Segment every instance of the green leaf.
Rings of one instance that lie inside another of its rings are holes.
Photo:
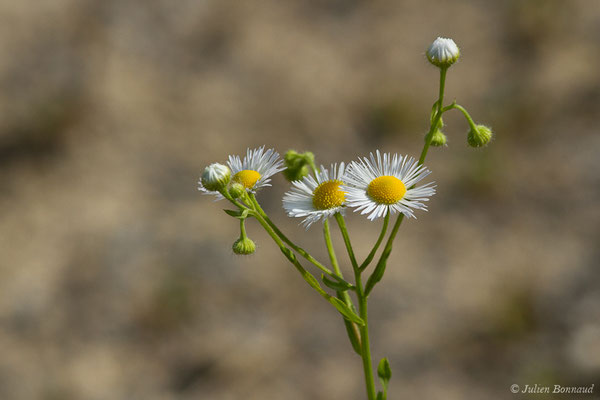
[[[240,216],[241,215],[241,211],[239,210],[233,210],[223,209],[224,212],[229,215],[236,218]]]
[[[304,274],[304,278],[310,286],[317,290],[317,291],[322,292],[322,288],[321,288],[319,283],[315,277],[311,274],[307,272],[308,273]]]
[[[347,319],[360,325],[361,326],[365,325],[364,321],[349,308],[344,302],[333,296],[329,296],[328,301]]]
[[[387,394],[388,384],[391,377],[391,369],[387,358],[383,358],[379,363],[377,370],[377,373],[379,377],[384,390],[383,389],[382,399],[384,400],[387,398]]]
[[[343,318],[343,322],[344,322],[346,328],[347,334],[351,343],[353,349],[360,357],[362,354],[362,352],[359,340],[357,334],[358,333],[354,330],[355,326],[354,323],[351,322],[345,318]]]
[[[387,257],[382,256],[371,276],[369,278],[365,286],[365,295],[369,294],[375,285],[377,283],[381,280],[384,274],[387,264]]]
[[[386,398],[385,398],[383,393],[380,391],[378,391],[377,395],[376,400],[386,400]]]
[[[323,274],[322,273],[321,278],[324,284],[328,287],[337,291],[343,292],[353,288],[353,285],[338,277],[335,278],[338,280],[334,281],[329,279]]]
[[[230,210],[224,209],[223,211],[227,214],[235,218],[242,219],[246,219],[249,213],[249,209],[245,208],[247,209],[241,210]]]
[[[391,377],[391,370],[388,359],[386,358],[382,358],[378,366],[377,372],[379,377],[384,381],[388,383]]]

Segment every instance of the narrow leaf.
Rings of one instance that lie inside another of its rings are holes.
[[[354,286],[344,280],[339,278],[335,281],[328,279],[323,273],[321,277],[321,278],[324,284],[328,287],[337,291],[338,291],[342,292],[350,289]]]
[[[391,377],[391,370],[388,359],[386,358],[382,358],[378,366],[377,372],[379,377],[385,382],[389,382],[389,381]]]
[[[387,397],[388,384],[391,377],[391,369],[387,358],[383,358],[380,362],[377,369],[377,373],[380,379],[383,389],[382,399],[385,400]]]
[[[382,258],[377,265],[371,276],[369,278],[366,284],[365,289],[365,295],[369,294],[375,285],[377,283],[381,280],[384,274],[387,264],[387,258]]]
[[[329,296],[328,301],[347,319],[360,325],[360,326],[364,326],[364,321],[349,308],[344,302],[333,296]]]
[[[304,276],[305,280],[309,283],[310,286],[318,290],[318,291],[322,291],[320,285],[316,279],[313,275],[309,273]]]
[[[242,211],[238,210],[232,210],[224,209],[223,211],[227,214],[235,218],[237,218],[241,216],[242,215]]]
[[[223,211],[229,215],[235,218],[241,219],[245,219],[247,218],[249,213],[249,209],[245,208],[247,209],[239,210],[230,210],[224,209]]]
[[[355,330],[355,326],[353,322],[351,322],[345,318],[343,318],[343,321],[345,325],[347,333],[353,349],[359,356],[363,354],[362,353],[360,342],[359,339]]]

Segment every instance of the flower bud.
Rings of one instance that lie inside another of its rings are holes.
[[[234,182],[230,185],[229,189],[229,193],[232,197],[232,198],[236,199],[243,195],[246,189],[245,188],[243,184],[236,182]]]
[[[459,49],[455,42],[451,39],[438,37],[429,47],[426,53],[428,60],[434,65],[441,68],[448,68],[457,61],[460,55]]]
[[[205,168],[202,174],[201,182],[205,189],[212,191],[218,191],[224,189],[229,182],[230,181],[231,173],[230,169],[226,166],[218,163],[214,163]]]
[[[289,150],[284,157],[284,161],[286,168],[283,172],[286,179],[291,182],[300,180],[309,174],[309,167],[310,163],[314,163],[314,154],[311,152],[299,153],[293,150]]]
[[[438,147],[443,146],[447,144],[447,138],[445,134],[439,129],[437,129],[433,132],[430,144],[431,146]]]
[[[255,244],[252,240],[247,237],[242,237],[235,241],[232,247],[234,253],[240,255],[249,255],[255,252],[256,248]]]
[[[474,129],[472,126],[468,133],[468,144],[472,147],[480,147],[484,146],[491,140],[492,134],[491,129],[483,125],[477,125]]]

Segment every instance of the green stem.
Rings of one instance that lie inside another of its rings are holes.
[[[249,196],[251,202],[255,208],[257,212],[266,222],[281,240],[306,259],[322,271],[335,279],[335,274],[321,263],[318,261],[302,248],[296,245],[283,234],[278,228],[270,219],[261,207],[252,192]]]
[[[418,163],[420,166],[424,163],[428,150],[430,146],[433,132],[435,130],[442,115],[442,109],[445,87],[445,83],[447,68],[440,68],[440,78],[439,95],[437,103],[437,112],[431,123],[430,129],[427,135],[427,139],[422,150]],[[393,243],[404,218],[404,214],[400,213],[398,216],[387,241],[378,263],[386,262],[390,255],[393,247]]]
[[[359,315],[364,322],[364,325],[360,327],[361,349],[361,354],[363,365],[367,395],[369,400],[375,400],[376,394],[373,372],[368,328],[368,321],[367,298],[364,292],[361,277],[361,271],[356,260],[344,219],[340,213],[336,213],[335,217],[338,224],[344,240],[348,254],[352,264],[355,276],[356,293],[358,298],[359,306]]]
[[[419,159],[419,164],[423,164],[425,159],[433,137],[432,133],[435,130],[442,115],[442,106],[444,94],[445,87],[445,83],[447,68],[440,68],[440,78],[439,95],[437,105],[437,112],[431,124],[430,130],[427,135],[427,139],[424,146]]]
[[[452,104],[446,107],[444,107],[444,110],[457,109],[462,112],[462,113],[466,119],[469,125],[472,129],[477,129],[475,123],[470,115],[466,109],[460,105],[455,103]]]
[[[324,223],[324,228],[323,228],[326,245],[331,263],[336,274],[341,277],[342,275],[335,253],[331,238],[329,225],[329,221],[327,218]]]
[[[343,279],[343,275],[340,269],[332,242],[331,237],[329,224],[329,220],[327,218],[324,223],[324,229],[323,227],[324,236],[330,260],[336,275]],[[347,333],[352,346],[356,353],[360,355],[361,354],[360,339],[360,333],[356,324],[343,318],[344,323],[346,327]],[[355,309],[354,305],[347,291],[336,291],[337,297],[348,305],[351,309]]]
[[[357,262],[346,227],[344,218],[340,213],[336,213],[335,218],[340,228],[344,241],[346,248],[354,270],[360,272],[360,269]],[[357,289],[358,287],[358,281],[357,284]],[[361,290],[362,292],[362,287]]]
[[[241,217],[240,222],[240,238],[243,239],[247,239],[247,236],[245,226],[245,217],[243,220]]]
[[[361,292],[359,296],[359,313],[365,324],[360,328],[361,338],[361,351],[367,394],[369,400],[375,400],[376,394],[373,372],[369,338],[368,321],[367,298],[368,297],[364,296],[361,288]],[[358,277],[357,287],[361,287],[360,279]]]
[[[387,213],[384,218],[384,222],[379,236],[375,245],[371,251],[368,256],[360,266],[360,270],[363,271],[365,270],[373,259],[386,233],[389,222],[389,213]]]

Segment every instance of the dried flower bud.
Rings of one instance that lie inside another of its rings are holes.
[[[426,53],[428,60],[434,65],[441,68],[448,68],[457,61],[460,55],[459,48],[453,40],[449,38],[438,37],[429,47]]]

